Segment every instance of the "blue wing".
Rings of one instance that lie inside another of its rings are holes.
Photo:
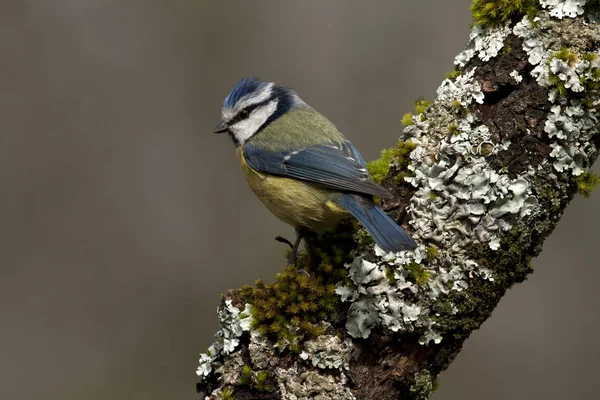
[[[347,140],[340,143],[327,143],[311,146],[299,151],[281,152],[274,152],[255,147],[250,144],[246,144],[243,149],[244,157],[249,166],[257,171],[273,175],[303,180],[317,184],[326,188],[348,192],[379,196],[388,198],[393,197],[387,190],[380,186],[371,179],[364,161],[354,146]]]

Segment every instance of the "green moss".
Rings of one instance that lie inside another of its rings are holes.
[[[453,71],[446,74],[446,78],[450,80],[454,80],[461,75],[462,75],[462,71],[459,69],[457,68],[453,70]]]
[[[586,61],[590,62],[590,63],[595,61],[597,57],[596,53],[592,52],[586,52],[588,53],[584,53],[581,58]]]
[[[266,371],[260,371],[257,373],[256,380],[255,389],[259,391],[260,392],[267,392],[271,390],[269,383],[270,378],[270,374]]]
[[[483,27],[489,27],[504,24],[511,20],[515,21],[527,14],[531,20],[540,12],[539,0],[473,0],[471,7],[474,22]]]
[[[453,135],[458,135],[460,132],[455,124],[451,124],[453,125],[448,126],[448,132],[452,134]]]
[[[396,173],[394,178],[396,183],[403,181],[405,177],[412,176],[413,172],[408,169],[410,162],[410,153],[416,148],[416,144],[410,141],[399,141],[394,153],[394,159],[395,171]]]
[[[428,282],[430,278],[430,274],[422,265],[412,262],[404,266],[405,269],[409,271],[411,275],[414,280],[418,285],[422,286]]]
[[[571,67],[573,67],[578,58],[577,54],[571,51],[566,47],[562,47],[559,51],[555,52],[549,59],[548,63],[554,59],[559,59],[565,62]],[[559,94],[563,96],[567,94],[567,89],[564,81],[561,80],[559,76],[549,71],[548,73],[550,84],[556,88]],[[597,80],[590,80],[580,76],[580,82],[584,87],[586,91],[595,89]],[[590,53],[586,53],[585,57],[589,59],[593,57]],[[593,67],[592,74],[594,69]]]
[[[512,37],[508,37],[505,42],[503,48],[502,48],[500,53],[503,54],[509,54],[512,50],[512,46],[513,42],[512,41]]]
[[[600,182],[600,177],[593,173],[589,172],[585,172],[578,176],[574,179],[577,186],[577,190],[579,194],[587,198],[589,198],[596,187]]]
[[[438,250],[436,247],[432,246],[428,246],[426,250],[427,254],[427,258],[430,260],[432,260],[436,258],[438,254]]]
[[[423,114],[431,104],[431,102],[427,101],[422,98],[418,98],[414,103],[414,109],[416,116],[411,113],[406,113],[402,118],[402,124],[405,126],[409,126],[414,124],[414,118],[419,117],[422,122],[425,118]]]
[[[222,393],[222,399],[225,400],[235,400],[233,396],[233,390],[226,388],[227,389],[223,389],[221,395]]]
[[[388,282],[393,285],[394,284],[398,281],[397,280],[395,277],[395,273],[393,268],[386,268],[385,272]]]
[[[341,301],[335,291],[336,286],[347,279],[347,272],[344,264],[351,261],[353,257],[352,252],[355,246],[353,236],[355,227],[351,221],[345,221],[331,232],[320,234],[309,233],[305,238],[307,251],[300,254],[297,265],[288,267],[276,276],[275,282],[268,285],[258,280],[254,287],[246,286],[237,292],[243,301],[252,304],[252,328],[257,330],[273,341],[285,344],[290,347],[300,339],[308,339],[325,333],[321,322],[340,308]]]
[[[550,61],[556,58],[561,60],[565,62],[571,67],[574,65],[578,58],[576,53],[571,52],[567,47],[562,47],[559,51],[555,53],[551,56]]]
[[[371,176],[375,182],[381,184],[388,174],[390,169],[391,163],[393,162],[398,173],[397,178],[401,173],[400,180],[409,175],[410,172],[407,168],[410,161],[409,154],[416,148],[415,144],[409,141],[400,141],[395,148],[385,149],[381,152],[381,157],[378,159],[367,163],[367,167]]]
[[[414,106],[414,108],[417,115],[422,114],[430,107],[431,103],[430,101],[424,100],[423,98],[419,98],[415,101]]]
[[[463,118],[467,116],[469,112],[468,108],[462,106],[462,105],[459,100],[454,100],[452,103],[452,108],[455,114]]]
[[[239,381],[240,385],[244,386],[248,386],[252,384],[252,379],[253,373],[252,368],[248,365],[244,365],[241,372]]]
[[[301,349],[299,344],[295,343],[292,343],[290,346],[290,352],[295,355],[299,355],[301,353]]]
[[[555,87],[558,91],[560,95],[566,95],[567,91],[566,87],[565,86],[565,82],[560,79],[559,76],[549,71],[548,73],[550,84]]]
[[[372,178],[376,183],[380,184],[387,175],[389,171],[391,162],[392,162],[394,155],[394,149],[383,149],[380,158],[376,160],[367,163],[367,167]]]

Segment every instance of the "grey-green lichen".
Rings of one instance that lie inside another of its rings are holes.
[[[523,48],[529,56],[529,61],[533,67],[531,74],[540,86],[550,88],[549,101],[554,104],[546,122],[544,130],[553,141],[550,145],[552,149],[550,156],[554,159],[552,165],[559,172],[569,170],[575,176],[584,173],[589,166],[589,157],[595,157],[597,150],[590,139],[597,133],[598,117],[598,93],[600,78],[600,63],[597,52],[589,52],[589,46],[600,41],[600,26],[594,21],[587,22],[579,20],[575,23],[566,24],[557,21],[547,14],[542,13],[536,19],[535,26],[529,19],[524,19],[515,25],[513,32],[524,39]],[[558,35],[572,38],[569,49],[551,39]],[[584,99],[569,94],[587,92]],[[568,10],[577,8],[565,8],[558,5],[552,10]]]
[[[278,381],[282,400],[354,400],[356,399],[348,387],[345,386],[346,379],[343,374],[336,376],[325,373],[320,373],[316,371],[304,371],[295,366],[288,369],[278,369],[277,372]]]
[[[456,79],[446,79],[438,90],[437,100],[427,109],[422,118],[413,118],[400,139],[417,145],[410,155],[409,169],[414,173],[403,178],[417,189],[408,207],[413,237],[423,243],[436,244],[438,256],[432,261],[424,257],[425,245],[419,246],[415,251],[387,254],[376,247],[375,255],[359,255],[348,267],[352,285],[337,287],[337,293],[350,305],[346,327],[352,337],[367,338],[375,328],[395,332],[419,332],[422,343],[441,342],[444,332],[453,326],[446,316],[461,318],[461,293],[495,279],[494,272],[485,265],[486,261],[479,253],[468,251],[484,244],[493,252],[501,248],[507,233],[539,218],[544,211],[540,206],[541,201],[546,203],[557,195],[551,193],[550,200],[540,195],[541,185],[538,175],[549,174],[545,169],[548,164],[558,173],[568,171],[575,176],[583,175],[598,152],[591,137],[597,134],[597,102],[590,103],[589,98],[597,99],[598,56],[590,54],[589,47],[600,39],[597,26],[589,27],[558,21],[542,10],[538,17],[526,16],[513,28],[507,23],[487,28],[474,27],[468,49],[457,57],[456,64],[464,68],[474,58],[484,62],[497,56],[508,35],[520,36],[531,65],[531,76],[540,85],[550,89],[549,101],[554,103],[547,117],[544,131],[549,141],[550,157],[539,165],[533,165],[517,175],[491,165],[487,158],[502,151],[512,150],[510,141],[498,139],[475,113],[469,112],[470,107],[484,102],[485,96],[480,82],[475,79],[476,66],[467,67]],[[568,52],[555,46],[559,30],[574,33],[565,43],[576,43]],[[562,7],[557,3],[545,3],[541,7],[564,12],[560,17],[570,16],[570,6]],[[419,282],[410,276],[416,265],[427,274],[428,280]],[[586,97],[574,100],[567,94],[587,89],[591,90]],[[525,78],[516,70],[509,75],[516,85]],[[561,82],[562,91],[556,88],[556,82]]]
[[[333,295],[348,306],[345,330],[354,338],[368,338],[375,332],[418,334],[422,345],[464,338],[488,316],[505,289],[531,272],[531,259],[539,251],[543,238],[550,232],[575,190],[587,196],[599,180],[588,169],[597,156],[598,119],[600,80],[600,37],[598,3],[584,0],[474,0],[475,24],[466,50],[456,57],[456,70],[439,87],[436,100],[403,117],[405,127],[400,143],[403,155],[390,151],[369,167],[378,182],[401,183],[412,197],[406,209],[412,235],[420,245],[412,252],[386,253],[355,229],[354,237],[360,237],[359,253],[343,261],[342,253],[319,264],[336,272],[335,294],[332,288],[333,280],[314,283],[314,291],[326,285],[327,302],[319,312],[325,312]],[[302,328],[287,300],[292,292],[262,285],[255,329],[244,338],[246,353],[236,352],[242,324],[230,302],[222,305],[222,328],[209,352],[202,356],[198,372],[203,378],[216,373],[219,386],[210,399],[232,398],[241,385],[256,391],[278,389],[282,399],[355,399],[344,373],[351,374],[353,345],[339,329],[317,324],[313,313],[303,320],[311,324]],[[509,133],[510,139],[503,139],[491,122],[482,117],[483,106],[489,110],[488,93],[496,90],[481,78],[482,63],[508,55],[524,58],[503,72],[506,84],[520,88],[536,84],[548,94],[549,107],[544,109],[541,128],[525,132]],[[540,142],[544,158],[516,171],[493,162],[503,152],[520,152],[519,144],[510,141],[520,135],[530,135]],[[411,398],[424,399],[431,393],[440,366],[406,376]],[[285,285],[309,284],[288,270],[285,276]],[[284,311],[283,319],[268,313],[274,293],[276,307]],[[257,299],[253,294],[242,298],[251,304]],[[299,334],[299,328],[309,332],[321,329],[314,335]]]
[[[201,378],[208,376],[214,368],[222,365],[222,356],[231,354],[235,349],[239,343],[239,339],[242,335],[244,331],[249,331],[251,319],[250,316],[250,304],[246,304],[244,310],[241,311],[233,305],[231,300],[225,300],[224,306],[220,306],[217,311],[218,316],[221,329],[215,334],[214,341],[206,353],[200,354],[199,365],[196,372]]]
[[[349,363],[353,348],[352,341],[348,339],[343,340],[339,337],[335,335],[322,335],[314,339],[304,342],[302,352],[299,354],[301,359],[311,363],[314,366],[323,369],[332,369],[347,370],[349,367]]]
[[[500,51],[504,46],[504,41],[511,32],[509,25],[504,25],[495,27],[483,28],[479,25],[474,25],[471,32],[468,47],[455,58],[455,63],[461,67],[463,67],[475,56],[476,56],[483,61],[488,61],[492,58],[496,57]]]
[[[415,374],[414,381],[413,385],[410,387],[410,391],[413,396],[413,400],[427,400],[434,389],[435,383],[432,377],[430,372],[426,369],[425,369]]]

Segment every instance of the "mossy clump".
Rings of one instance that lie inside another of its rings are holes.
[[[391,163],[394,157],[394,149],[385,149],[381,151],[381,155],[379,159],[372,161],[367,163],[367,167],[371,176],[373,180],[379,184],[381,184],[383,180],[387,175],[389,171]]]
[[[266,371],[259,371],[256,376],[256,382],[254,388],[260,392],[267,392],[271,390],[271,387],[269,383],[271,379],[271,378],[270,374]]]
[[[347,279],[347,271],[344,265],[352,260],[352,251],[356,245],[353,238],[354,226],[351,221],[344,221],[335,230],[322,234],[310,234],[305,238],[307,251],[300,254],[296,266],[289,266],[277,275],[274,283],[266,284],[259,280],[254,287],[246,286],[238,291],[239,296],[246,302],[252,304],[252,329],[257,330],[272,341],[282,344],[281,348],[293,350],[292,346],[300,340],[313,338],[324,333],[323,320],[330,319],[332,313],[340,308],[341,301],[335,291],[336,286]],[[301,349],[297,346],[296,353]]]
[[[462,75],[462,71],[460,69],[456,68],[454,70],[446,74],[446,78],[450,80],[454,80],[461,75]]]
[[[223,389],[221,393],[221,396],[223,400],[234,400],[233,394],[233,390],[226,388],[227,389]]]
[[[239,382],[240,386],[249,387],[259,392],[269,392],[272,388],[271,384],[273,380],[271,375],[267,371],[261,370],[255,373],[249,365],[243,365],[241,373]]]
[[[578,58],[576,53],[572,52],[566,47],[563,46],[559,51],[554,53],[550,59],[550,60],[554,59],[558,59],[563,61],[567,63],[570,67],[573,67]]]
[[[587,52],[583,54],[581,58],[586,61],[590,62],[590,63],[595,61],[597,58],[597,57],[596,53],[592,52]]]
[[[381,152],[381,157],[378,159],[367,163],[367,167],[372,178],[377,183],[381,184],[388,174],[392,163],[396,166],[396,171],[400,174],[402,174],[401,179],[409,175],[410,172],[407,168],[410,161],[409,155],[416,147],[415,143],[408,141],[400,141],[395,148],[385,149]]]
[[[515,21],[521,18],[526,14],[531,20],[540,12],[540,5],[538,0],[473,0],[471,7],[474,22],[482,27],[491,27],[507,23],[510,20]]]
[[[414,124],[413,120],[413,116],[412,113],[407,113],[403,115],[401,122],[403,126],[409,126]]]
[[[423,114],[426,110],[431,104],[431,102],[423,99],[424,98],[420,97],[414,103],[413,107],[416,115],[414,115],[411,113],[407,113],[403,115],[402,122],[403,125],[406,126],[414,125],[415,118],[419,118],[422,122],[425,118]]]
[[[417,146],[416,144],[410,141],[399,141],[394,152],[394,164],[396,173],[394,178],[396,183],[403,181],[405,177],[412,176],[413,172],[408,169],[410,162],[410,154]]]
[[[414,103],[414,109],[417,115],[423,114],[431,105],[431,101],[424,100],[424,98],[418,98]]]
[[[428,246],[426,250],[428,260],[432,260],[438,257],[438,248],[434,246]]]
[[[250,386],[252,383],[253,372],[251,367],[248,365],[244,365],[241,372],[239,381],[240,385],[245,386]]]
[[[600,182],[600,177],[593,173],[589,172],[585,172],[578,176],[574,179],[577,186],[577,190],[579,194],[587,198],[589,198],[596,187]]]
[[[405,269],[410,272],[410,275],[417,284],[421,286],[425,285],[429,281],[430,277],[430,273],[421,265],[414,262],[412,262],[404,266]]]
[[[398,281],[397,280],[395,276],[395,273],[393,268],[386,268],[385,273],[387,279],[389,283],[393,285],[394,284]]]
[[[577,60],[578,59],[577,54],[570,51],[566,47],[562,47],[559,51],[555,52],[550,58],[548,62],[549,63],[554,59],[558,59],[563,61],[572,67]],[[552,86],[556,88],[559,94],[563,96],[567,94],[567,89],[563,80],[556,74],[549,70],[548,74],[548,78]],[[582,84],[586,84],[583,81]]]
[[[468,108],[463,106],[460,101],[456,100],[454,100],[451,105],[451,108],[455,115],[456,115],[462,118],[466,117],[469,113],[469,109]]]

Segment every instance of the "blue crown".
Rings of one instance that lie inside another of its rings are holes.
[[[262,82],[259,78],[247,76],[243,78],[237,83],[229,94],[224,101],[224,107],[233,108],[238,101],[243,97],[249,94],[257,91],[268,83]]]

